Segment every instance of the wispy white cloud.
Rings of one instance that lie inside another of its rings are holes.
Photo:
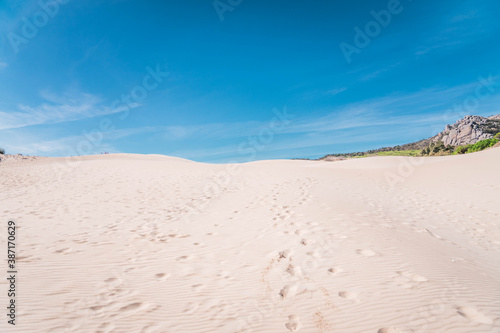
[[[338,95],[347,90],[348,90],[348,87],[340,87],[336,88],[327,90],[317,90],[307,91],[302,93],[301,96],[304,100],[317,100],[318,98],[331,97]]]
[[[441,19],[441,23],[434,28],[429,28],[428,34],[428,38],[420,43],[416,43],[417,47],[414,55],[421,56],[439,50],[450,50],[469,45],[495,33],[498,22],[497,18],[491,15],[492,12],[487,3],[479,4],[474,3],[474,8],[470,8],[470,2],[456,2],[456,10],[445,16]],[[471,26],[475,27],[472,30]]]
[[[48,91],[42,91],[39,96],[45,101],[38,105],[34,106],[19,104],[16,111],[8,112],[0,111],[0,117],[2,121],[0,124],[0,129],[10,129],[36,125],[60,123],[68,121],[72,121],[121,112],[125,111],[128,107],[124,105],[112,108],[104,104],[102,100],[97,96],[85,93],[75,93],[60,95],[55,94]],[[131,109],[140,105],[134,104],[130,106]]]
[[[137,128],[115,128],[104,132],[99,130],[97,135],[93,135],[91,139],[83,134],[78,134],[55,138],[47,138],[47,133],[41,134],[40,132],[36,133],[27,129],[19,128],[2,131],[0,133],[0,142],[4,143],[1,147],[6,149],[6,153],[49,156],[71,156],[86,153],[97,154],[104,151],[116,153],[120,151],[115,147],[114,142],[123,138],[146,133],[156,133],[164,129],[160,127],[139,127]],[[80,147],[85,147],[85,152],[79,151]],[[88,128],[88,132],[93,133],[94,130]]]
[[[378,77],[382,74],[391,70],[397,67],[403,63],[400,60],[399,62],[386,66],[387,67],[380,68],[374,71],[373,72],[362,77],[360,80],[365,81],[367,81]]]
[[[5,146],[6,152],[12,154],[39,155],[63,156],[70,150],[72,142],[76,145],[77,141],[77,137],[68,137],[51,140],[40,140],[39,138],[26,136],[22,137],[18,137],[13,140],[8,140]]]
[[[334,96],[339,94],[347,90],[349,88],[345,87],[341,87],[341,88],[334,89],[326,91],[326,93],[325,94],[330,96]]]
[[[241,137],[243,137],[251,134],[254,129],[265,125],[265,122],[259,121],[246,121],[244,122],[222,123],[213,123],[196,125],[178,126],[168,126],[160,127],[159,130],[163,132],[163,137],[167,140],[177,140],[190,139],[194,137],[199,138],[226,139]]]

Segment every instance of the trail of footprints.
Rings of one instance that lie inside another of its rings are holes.
[[[311,264],[322,260],[325,256],[325,248],[328,244],[322,246],[318,240],[325,236],[325,230],[318,228],[318,223],[308,222],[307,231],[300,228],[301,224],[294,221],[295,213],[291,208],[305,203],[312,198],[309,192],[309,188],[312,182],[310,180],[299,188],[303,190],[298,198],[288,206],[275,204],[272,209],[273,214],[272,221],[274,228],[280,227],[284,228],[284,233],[296,239],[296,248],[287,249],[279,252],[269,263],[263,273],[263,281],[265,282],[267,291],[278,296],[281,302],[286,302],[305,293],[321,292],[324,304],[319,306],[316,312],[310,318],[320,332],[327,330],[332,327],[327,318],[328,311],[335,311],[336,307],[332,302],[332,298],[327,289],[318,285],[309,275],[317,266]],[[393,278],[400,287],[411,289],[417,288],[429,280],[425,277],[408,271],[397,271]],[[483,323],[490,323],[491,319],[478,312],[475,308],[459,307],[457,313],[473,321]],[[302,319],[294,313],[288,315],[288,321],[284,323],[285,328],[292,332],[299,332],[303,326]],[[281,274],[283,285],[276,290],[271,288],[269,275],[274,267],[282,270]],[[356,303],[362,302],[359,293],[348,290],[340,290],[336,295],[342,299]],[[294,253],[299,249],[305,247],[310,247],[306,253],[311,260],[301,266],[295,259]],[[383,254],[368,248],[360,248],[356,252],[359,256],[368,258],[380,256]],[[329,267],[325,273],[335,276],[344,272],[340,267]],[[399,332],[396,327],[382,327],[377,331],[382,333]],[[278,201],[279,190],[276,190],[273,200]],[[344,235],[336,235],[340,241],[348,237]]]
[[[122,278],[112,277],[104,281],[98,290],[98,294],[92,297],[75,301],[65,303],[65,311],[73,314],[75,313],[84,312],[85,316],[77,316],[80,318],[98,318],[99,325],[96,332],[107,333],[115,331],[117,326],[112,322],[121,320],[124,318],[140,313],[148,313],[156,310],[159,306],[145,302],[138,301],[136,292],[127,289]],[[68,331],[81,331],[88,323],[73,323],[67,325]]]
[[[326,288],[319,286],[308,276],[309,270],[314,269],[314,263],[322,259],[324,248],[318,243],[314,233],[324,231],[317,228],[319,224],[312,222],[308,222],[308,230],[300,229],[301,224],[297,222],[287,222],[295,217],[295,212],[289,208],[306,204],[312,197],[309,190],[315,180],[309,178],[299,185],[299,196],[287,206],[274,204],[271,210],[273,213],[272,222],[274,228],[281,227],[284,229],[284,233],[296,239],[297,249],[287,249],[279,252],[275,257],[271,259],[268,265],[263,272],[263,281],[266,285],[266,290],[272,293],[271,298],[276,294],[283,303],[305,293],[309,293],[313,294],[318,291],[322,293],[325,304],[318,309],[313,315],[312,321],[315,323],[316,327],[322,331],[330,326],[326,319],[325,315],[322,313],[323,309],[334,310],[335,306],[331,303],[330,296]],[[270,285],[268,276],[273,268],[278,265],[282,271],[281,276],[283,284],[278,290],[273,291]],[[289,314],[287,322],[283,325],[291,332],[299,332],[303,325],[300,317],[295,314]],[[306,254],[310,258],[305,265],[300,265],[295,261],[294,252],[303,247],[312,247]],[[277,203],[282,186],[276,186],[273,196],[273,201]],[[339,268],[333,267],[326,272],[332,276],[338,274],[343,271]]]

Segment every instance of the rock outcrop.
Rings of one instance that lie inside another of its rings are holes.
[[[446,147],[447,145],[455,146],[473,144],[481,140],[492,138],[496,133],[500,132],[500,115],[496,115],[488,118],[479,116],[467,116],[452,125],[447,125],[444,131],[431,138],[432,142],[442,141]]]
[[[430,138],[411,143],[390,147],[385,147],[362,152],[334,154],[328,154],[318,160],[336,161],[344,159],[348,157],[352,157],[377,154],[377,153],[391,151],[420,150],[433,146],[440,145],[443,141],[444,147],[451,146],[459,146],[473,144],[479,141],[491,138],[500,132],[500,114],[488,117],[476,116],[467,116],[459,120],[454,125],[446,125],[444,131]]]

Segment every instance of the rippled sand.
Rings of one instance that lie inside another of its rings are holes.
[[[469,155],[427,158],[379,157],[334,162],[300,161],[264,161],[235,166],[201,164],[185,160],[155,155],[144,156],[123,154],[82,157],[69,160],[55,158],[9,159],[0,163],[0,209],[4,227],[0,234],[1,247],[6,248],[8,219],[18,223],[18,317],[15,329],[9,326],[4,315],[0,323],[1,332],[360,332],[500,332],[500,148]],[[0,281],[0,297],[6,307],[7,281]]]

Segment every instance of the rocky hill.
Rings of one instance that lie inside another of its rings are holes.
[[[432,142],[442,141],[445,146],[451,145],[452,146],[458,146],[470,144],[473,144],[481,140],[492,138],[496,133],[500,132],[500,115],[496,115],[488,118],[477,116],[467,116],[452,125],[447,125],[444,131],[431,138]]]
[[[350,157],[370,155],[384,152],[397,151],[421,150],[437,143],[441,142],[446,146],[461,146],[475,143],[479,141],[491,138],[500,132],[500,115],[490,116],[491,117],[473,116],[468,115],[459,120],[453,125],[446,125],[445,130],[430,138],[407,144],[390,147],[385,147],[364,152],[359,152],[339,154],[329,154],[319,159],[324,160],[333,161]]]

